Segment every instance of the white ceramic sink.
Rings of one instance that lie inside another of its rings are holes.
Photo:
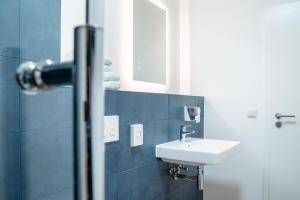
[[[217,140],[193,138],[189,138],[184,141],[179,141],[179,140],[166,143],[158,145],[156,145],[156,157],[161,158],[164,162],[180,164],[193,165],[216,165],[221,163],[233,155],[238,149],[240,142],[236,141]]]

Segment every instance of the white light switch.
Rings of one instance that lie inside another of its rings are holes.
[[[130,130],[131,138],[130,143],[131,147],[135,147],[138,146],[143,145],[143,124],[134,124],[136,125],[131,125]]]
[[[119,116],[105,116],[104,119],[104,142],[106,143],[110,142],[119,141]]]
[[[257,116],[258,111],[257,110],[256,108],[248,108],[248,110],[247,114],[248,118],[256,118]]]

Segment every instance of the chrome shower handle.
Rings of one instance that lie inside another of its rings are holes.
[[[55,64],[49,60],[37,62],[28,62],[21,64],[16,73],[16,79],[22,91],[28,94],[36,94],[40,91],[45,91],[62,86],[73,85],[73,146],[74,168],[74,200],[101,200],[105,199],[104,194],[104,178],[104,159],[105,153],[104,138],[102,137],[104,105],[103,102],[104,97],[103,82],[103,31],[101,28],[89,25],[84,25],[75,28],[74,61]]]
[[[52,60],[43,60],[38,62],[33,62],[29,61],[21,64],[16,73],[16,78],[17,82],[21,89],[24,93],[33,95],[38,93],[41,90],[49,90],[61,86],[67,86],[72,85],[72,74],[73,62],[67,62],[55,64]]]

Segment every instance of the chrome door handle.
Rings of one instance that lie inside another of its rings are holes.
[[[293,115],[287,115],[289,114],[285,115],[280,113],[276,113],[275,116],[276,119],[287,118],[294,118],[297,116]]]

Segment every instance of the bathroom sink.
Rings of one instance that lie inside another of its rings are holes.
[[[237,152],[240,142],[236,141],[216,140],[208,139],[188,138],[184,141],[179,141],[179,140],[161,144],[156,145],[156,157],[161,159],[165,162],[179,164],[192,165],[196,166],[207,165],[216,165],[221,163]]]

